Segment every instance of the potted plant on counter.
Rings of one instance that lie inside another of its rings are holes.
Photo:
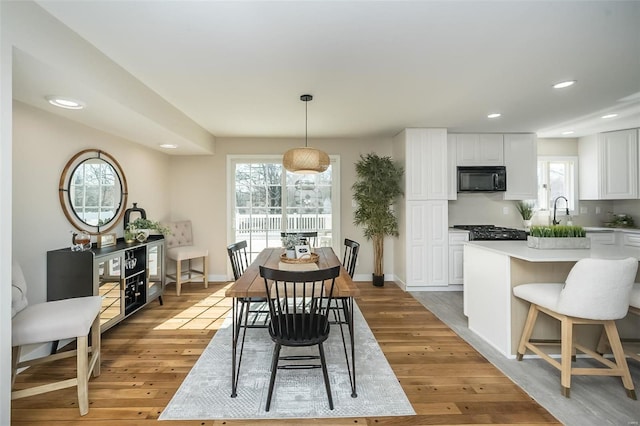
[[[167,235],[170,231],[169,227],[164,226],[159,222],[150,220],[145,218],[138,218],[129,223],[125,229],[125,242],[132,242],[135,240],[142,242],[146,241],[149,235],[155,234]]]
[[[360,160],[355,164],[357,179],[353,186],[353,198],[358,205],[354,213],[354,225],[363,226],[365,239],[373,241],[374,259],[373,286],[384,286],[383,257],[385,236],[398,236],[398,220],[394,211],[393,206],[399,196],[403,195],[401,184],[404,171],[402,167],[394,163],[390,157],[381,157],[373,153],[360,156]]]
[[[586,231],[580,226],[531,226],[530,234],[527,238],[527,246],[531,248],[540,249],[586,249],[590,248],[590,240],[586,235]]]
[[[525,231],[529,231],[531,227],[532,219],[534,212],[533,203],[526,201],[517,201],[516,207],[523,220],[523,226]]]

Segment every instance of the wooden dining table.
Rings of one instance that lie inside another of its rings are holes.
[[[233,299],[232,312],[232,388],[231,398],[237,396],[238,381],[246,333],[239,333],[242,322],[242,317],[240,305],[250,298],[267,298],[267,293],[264,280],[260,275],[259,267],[263,266],[273,269],[289,269],[287,265],[282,263],[281,256],[283,252],[283,248],[265,248],[234,283],[227,289],[225,295]],[[349,337],[349,346],[343,336],[346,361],[352,390],[351,397],[357,397],[356,386],[355,347],[353,316],[353,303],[354,297],[358,296],[360,291],[351,278],[331,247],[313,247],[313,252],[319,256],[316,264],[318,269],[325,269],[341,265],[340,275],[336,278],[333,296],[347,303],[348,318],[346,320]]]

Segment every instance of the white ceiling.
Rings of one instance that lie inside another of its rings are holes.
[[[608,130],[640,126],[640,2],[586,1],[408,1],[283,1],[37,1],[39,5],[150,89],[168,112],[171,108],[216,137],[304,137],[304,104],[298,97],[307,92],[315,97],[308,105],[308,137],[390,137],[407,127],[446,127],[451,132],[536,132],[541,137],[558,137],[563,130],[574,130],[572,137]],[[45,109],[43,97],[55,89],[88,102],[88,124],[107,130],[111,124],[116,128],[126,115],[129,128],[139,119],[153,122],[142,103],[136,106],[123,93],[121,80],[115,79],[110,90],[108,75],[102,76],[101,87],[90,87],[78,72],[53,72],[35,50],[25,47],[14,55],[14,98]],[[155,145],[162,140],[163,119],[137,127],[141,134],[126,135],[137,142]],[[575,86],[562,90],[552,90],[551,84],[568,79],[578,80]],[[607,121],[600,118],[606,112],[618,112],[619,118]],[[502,118],[490,120],[485,117],[492,112],[501,112]],[[181,135],[179,144],[187,147],[190,136]],[[207,149],[196,149],[179,153],[207,153]],[[122,114],[122,104],[137,114]],[[84,120],[65,111],[64,115],[80,121]]]

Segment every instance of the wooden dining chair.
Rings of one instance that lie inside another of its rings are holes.
[[[269,411],[274,388],[277,369],[321,368],[322,371],[330,409],[334,408],[323,345],[329,336],[330,329],[328,308],[331,304],[336,279],[340,273],[340,266],[326,269],[307,271],[288,271],[272,269],[260,265],[260,274],[263,278],[268,296],[271,316],[269,324],[269,334],[275,345],[271,365],[271,374],[265,411]],[[319,355],[280,357],[281,346],[296,347],[318,346]],[[300,360],[319,359],[321,364],[299,364]],[[280,360],[298,362],[281,365]]]
[[[287,232],[281,232],[281,238],[290,235],[296,235],[301,239],[301,244],[305,242],[311,247],[318,247],[318,231],[301,231],[297,232],[293,231],[289,231]]]
[[[266,298],[257,297],[237,298],[240,305],[239,317],[241,320],[236,332],[239,333],[240,328],[244,328],[246,333],[246,328],[263,328],[267,327],[269,316],[269,310]],[[235,281],[239,279],[249,265],[249,259],[247,253],[247,242],[244,240],[232,244],[227,247],[228,256],[230,261]],[[251,323],[249,320],[251,314]]]

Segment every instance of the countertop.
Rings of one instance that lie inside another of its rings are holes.
[[[532,262],[574,262],[584,258],[595,258],[618,259],[629,257],[634,257],[640,260],[640,248],[626,247],[606,246],[596,245],[590,249],[535,249],[527,247],[527,241],[472,241],[466,242],[463,244],[485,249],[491,251],[527,261]]]
[[[640,229],[636,228],[622,228],[600,227],[584,227],[584,230],[588,232],[618,232],[633,233],[640,234]]]

